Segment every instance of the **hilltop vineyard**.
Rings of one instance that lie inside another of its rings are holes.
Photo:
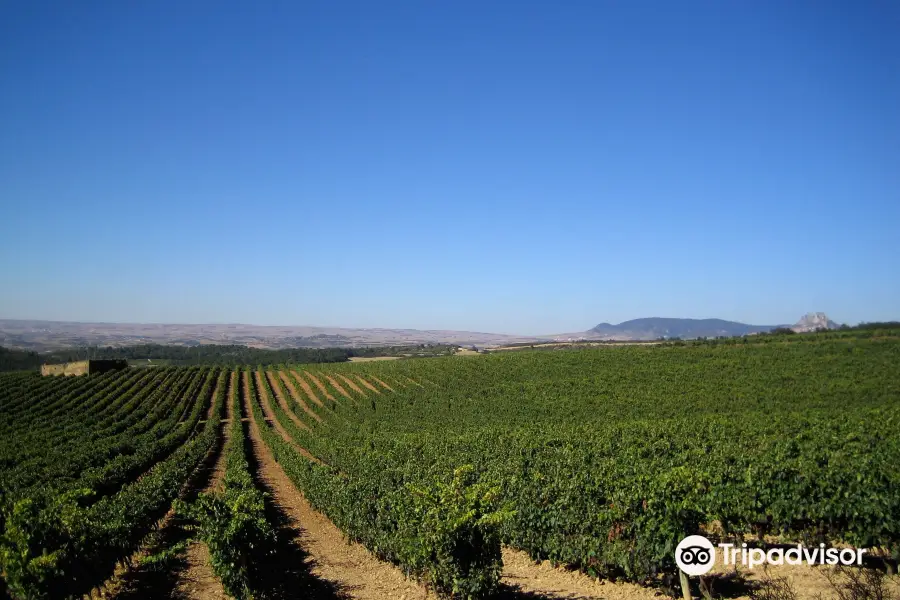
[[[178,552],[160,532],[178,525],[208,549],[210,566],[228,595],[238,598],[266,597],[265,566],[280,552],[260,470],[271,458],[308,504],[353,541],[440,597],[483,598],[503,587],[503,551],[514,549],[598,576],[650,584],[675,574],[674,547],[683,536],[696,533],[728,539],[840,544],[866,549],[889,562],[900,556],[900,337],[850,336],[778,338],[770,343],[691,344],[659,347],[614,347],[556,351],[522,350],[478,356],[330,364],[227,368],[213,366],[139,368],[75,377],[41,377],[35,373],[0,373],[0,568],[6,593],[14,599],[80,597],[107,588],[148,564],[147,556]]]

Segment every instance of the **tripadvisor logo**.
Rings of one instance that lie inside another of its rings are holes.
[[[846,549],[826,548],[824,543],[812,548],[805,547],[801,544],[788,548],[772,548],[767,551],[760,548],[748,548],[746,543],[739,546],[729,543],[718,543],[718,549],[722,551],[723,565],[727,566],[740,564],[751,569],[762,564],[777,565],[799,565],[804,563],[812,565],[853,565],[860,566],[865,549]],[[705,536],[693,535],[682,539],[675,551],[675,559],[678,566],[685,574],[695,576],[707,574],[716,562],[716,548]]]
[[[693,535],[684,538],[678,545],[675,552],[675,559],[678,566],[683,572],[689,575],[703,575],[711,570],[715,562],[715,549],[713,545],[707,538],[697,535]]]

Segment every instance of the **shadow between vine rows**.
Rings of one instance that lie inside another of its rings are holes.
[[[277,538],[275,555],[260,560],[259,568],[263,587],[260,591],[267,598],[289,599],[293,598],[319,600],[348,600],[352,597],[348,590],[332,582],[319,578],[312,573],[315,563],[301,544],[302,528],[294,525],[288,515],[276,501],[273,491],[260,477],[260,465],[255,452],[249,452],[247,457],[251,473],[255,483],[266,495],[265,506],[266,517],[276,531]],[[244,401],[240,406],[240,417],[247,428],[249,424]]]
[[[176,589],[180,573],[188,568],[185,549],[191,538],[191,532],[186,528],[187,523],[177,516],[173,515],[168,523],[156,533],[151,550],[160,559],[150,562],[144,562],[132,568],[122,576],[119,589],[112,595],[118,600],[138,600],[166,598],[170,600],[186,600],[186,596]],[[224,423],[220,423],[220,433],[216,445],[199,466],[188,483],[188,490],[182,498],[188,502],[195,500],[200,492],[208,486],[215,470],[215,466],[223,451],[224,443]]]

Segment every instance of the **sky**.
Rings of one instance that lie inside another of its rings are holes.
[[[529,334],[583,331],[599,323],[646,317],[722,318],[757,324],[793,323],[805,312],[820,311],[846,323],[900,318],[900,3],[892,1],[490,1],[73,1],[0,2],[0,318],[119,322],[224,323],[449,329]]]

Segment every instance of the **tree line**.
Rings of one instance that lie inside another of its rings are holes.
[[[45,353],[0,347],[0,371],[27,370],[38,370],[41,364],[51,364],[93,359],[126,359],[133,363],[141,361],[160,361],[170,365],[186,366],[197,365],[216,365],[220,366],[328,363],[348,361],[352,357],[399,356],[435,356],[448,354],[454,346],[425,344],[387,347],[341,348],[306,348],[262,349],[239,345],[217,345],[209,344],[185,346],[150,344],[120,347],[106,347],[94,346],[63,349]]]

